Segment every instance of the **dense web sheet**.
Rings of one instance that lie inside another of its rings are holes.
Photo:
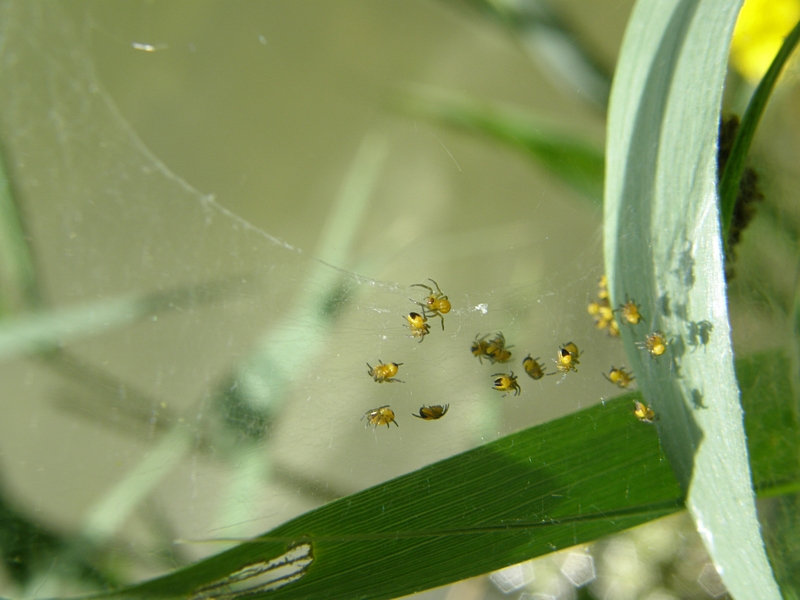
[[[494,252],[548,212],[535,210],[521,219],[503,213],[479,230],[432,232],[424,228],[400,246],[378,246],[356,258],[347,252],[359,232],[391,225],[367,220],[376,187],[392,162],[391,139],[385,132],[368,132],[342,176],[339,194],[322,205],[328,219],[315,248],[295,248],[227,209],[223,200],[200,192],[169,171],[134,134],[98,80],[70,19],[34,3],[2,4],[0,112],[6,163],[25,217],[44,306],[63,309],[100,306],[126,297],[141,315],[118,327],[112,317],[102,332],[77,327],[60,337],[57,351],[45,359],[20,354],[4,364],[3,477],[9,500],[36,511],[43,524],[79,531],[97,541],[116,539],[136,558],[140,575],[158,573],[223,547],[209,540],[238,538],[262,532],[325,501],[348,494],[513,431],[616,395],[600,373],[624,362],[622,348],[595,329],[585,309],[600,274],[599,236],[562,236],[572,225],[572,208],[556,209],[562,220],[532,227],[525,246]],[[453,303],[443,330],[435,317],[422,344],[408,337],[404,317],[426,293],[410,284],[427,282],[434,277]],[[552,369],[557,346],[570,340],[586,352],[578,372],[531,381],[520,363],[529,352]],[[507,366],[480,364],[469,352],[475,336],[503,331],[514,356]],[[377,266],[406,253],[413,266],[409,279],[380,281],[363,274],[382,273]],[[360,417],[369,409],[389,404],[400,427],[365,429]],[[380,361],[402,363],[398,383],[376,384],[367,374],[367,365]],[[509,370],[518,374],[523,394],[505,397],[491,389],[492,373]],[[476,290],[469,281],[470,261],[483,266],[486,255],[497,261],[497,276]],[[412,417],[422,405],[450,403],[447,417],[429,423]],[[425,261],[445,248],[454,248],[445,261]]]

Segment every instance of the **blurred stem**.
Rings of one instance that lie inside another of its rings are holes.
[[[558,130],[547,124],[544,118],[538,119],[528,113],[509,107],[450,92],[422,87],[415,87],[408,90],[402,90],[393,97],[400,110],[412,116],[420,116],[438,123],[487,136],[524,152],[552,174],[593,201],[599,206],[602,202],[605,161],[603,151],[584,139],[574,137],[565,130]]]
[[[571,95],[580,97],[602,113],[606,112],[611,84],[611,71],[596,59],[597,53],[590,48],[576,31],[553,8],[547,0],[459,0],[460,4],[468,6],[495,19],[514,33],[527,53],[546,73],[555,84]]]
[[[745,163],[756,129],[779,76],[789,57],[800,40],[800,22],[798,22],[786,38],[765,75],[754,92],[743,117],[719,183],[720,205],[723,241],[727,244],[740,184],[745,167]]]
[[[100,545],[109,541],[115,535],[144,499],[148,496],[193,449],[194,436],[188,425],[182,423],[173,427],[167,435],[163,437],[145,454],[143,459],[131,469],[86,512],[88,516],[81,530],[81,537],[95,545]]]
[[[795,292],[794,301],[790,318],[790,322],[792,326],[791,335],[789,383],[791,387],[793,403],[792,405],[796,415],[800,415],[800,264],[797,264],[795,272]]]
[[[2,153],[0,153],[0,319],[12,312],[15,302],[11,291],[16,291],[26,309],[41,306],[41,297],[36,278],[32,253],[27,241],[28,237],[24,225],[22,214],[15,202],[12,192],[12,185],[4,165]]]

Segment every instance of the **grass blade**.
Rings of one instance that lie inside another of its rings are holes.
[[[742,391],[742,403],[745,410],[745,422],[754,486],[761,498],[783,494],[800,492],[800,431],[794,405],[790,379],[791,364],[784,352],[770,351],[736,360],[736,372]]]
[[[743,117],[719,183],[720,206],[723,240],[728,240],[740,183],[745,167],[745,161],[759,122],[776,83],[788,59],[800,40],[800,22],[798,22],[786,38],[774,60],[753,94]]]
[[[728,46],[740,3],[721,0],[638,2],[628,28],[615,81],[610,109],[607,156],[605,223],[605,257],[611,292],[617,303],[627,295],[641,303],[647,323],[625,328],[622,338],[644,395],[662,416],[658,426],[664,448],[688,496],[687,503],[707,548],[728,590],[736,598],[780,598],[765,554],[755,510],[738,388],[734,373],[722,264],[722,253],[716,193],[716,147],[722,86],[726,70]],[[654,330],[662,330],[673,343],[657,363],[633,345]]]
[[[302,576],[269,595],[313,597],[331,595],[343,597],[392,597],[431,588],[619,531],[681,509],[680,488],[660,452],[653,428],[632,419],[631,401],[642,397],[636,392],[510,436],[321,507],[257,538],[173,574],[108,594],[113,597],[166,597],[218,590],[234,583],[230,575],[260,561],[264,564],[308,543],[311,562],[298,565]],[[796,456],[798,424],[779,407],[790,405],[788,359],[772,351],[737,361],[747,413],[748,441],[759,496],[768,497],[796,490],[800,482],[800,465]],[[786,554],[780,530],[776,528],[772,554]],[[237,581],[230,599],[245,593],[252,580]]]
[[[786,353],[781,351],[769,351],[737,360],[736,371],[742,391],[742,403],[745,410],[745,423],[754,485],[760,499],[770,499],[759,503],[762,531],[773,571],[785,598],[800,598],[800,557],[797,552],[797,541],[800,537],[800,434],[791,379],[794,370]]]
[[[227,576],[255,564],[262,564],[310,543],[311,564],[303,567],[301,577],[270,593],[270,597],[355,597],[390,598],[453,582],[615,532],[682,509],[681,491],[661,451],[654,427],[638,422],[631,413],[632,401],[629,395],[504,438],[324,506],[283,525],[264,536],[159,579],[116,592],[115,597],[163,597],[195,593],[205,587],[232,583]],[[239,582],[243,594],[250,584]]]

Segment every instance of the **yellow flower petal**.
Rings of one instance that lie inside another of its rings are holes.
[[[731,61],[734,66],[745,78],[754,83],[758,82],[763,76],[777,53],[785,37],[800,18],[800,0],[746,0],[740,13],[734,32],[731,47]]]

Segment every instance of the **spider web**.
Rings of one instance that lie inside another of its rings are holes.
[[[136,24],[150,38],[130,40],[114,29],[103,5],[82,5],[65,15],[60,6],[21,2],[2,4],[2,82],[0,106],[6,165],[24,215],[42,303],[49,309],[95,308],[128,297],[143,316],[125,325],[66,333],[48,357],[18,355],[0,365],[5,399],[1,441],[4,501],[31,512],[42,527],[79,532],[133,560],[137,577],[153,575],[222,549],[223,544],[196,541],[257,535],[330,499],[354,492],[519,429],[563,415],[616,394],[600,374],[624,362],[622,348],[595,329],[585,309],[601,272],[599,215],[515,155],[421,123],[378,112],[363,81],[342,93],[341,83],[323,79],[312,93],[324,103],[326,89],[334,100],[311,120],[316,124],[354,97],[373,111],[339,128],[288,131],[255,141],[223,136],[226,123],[264,133],[283,118],[275,101],[258,94],[265,78],[282,105],[308,101],[308,81],[293,90],[272,56],[274,72],[234,75],[253,82],[241,121],[213,112],[218,106],[193,93],[202,84],[212,95],[224,89],[226,61],[251,61],[272,44],[281,49],[280,28],[264,16],[237,17],[239,29],[216,25],[212,7],[190,33],[177,26],[169,38],[159,38],[154,24]],[[155,101],[125,94],[156,89],[134,78],[119,84],[113,97],[94,65],[115,61],[176,87],[164,113],[208,125],[209,133],[189,143],[159,118],[141,116]],[[436,317],[424,342],[409,339],[404,317],[426,293],[409,285],[435,279],[453,304],[443,331]],[[551,369],[558,345],[574,340],[584,352],[579,373],[533,381],[525,375],[520,362],[530,352]],[[475,336],[503,331],[514,357],[508,366],[481,364],[469,353]],[[363,412],[385,404],[394,408],[399,428],[364,429]],[[468,37],[439,13],[435,15],[456,32],[435,44],[445,68]],[[377,385],[365,372],[378,361],[402,363],[398,383]],[[492,373],[515,370],[523,393],[505,397],[491,389]],[[450,403],[445,419],[426,423],[410,416],[423,405]],[[155,154],[120,110],[117,100],[149,125]],[[169,84],[165,74],[182,69],[198,79]],[[296,147],[318,138],[319,159]],[[158,158],[172,144],[180,148],[167,159],[183,178]],[[443,66],[429,61],[419,77],[433,77]],[[296,162],[290,176],[285,170],[281,148]],[[310,20],[308,35],[328,17],[320,13]],[[187,180],[211,187],[217,196],[199,191]],[[266,148],[261,157],[249,154],[254,143]],[[296,123],[306,118],[302,112],[286,117]],[[295,67],[309,58],[298,49]],[[261,184],[240,184],[247,175]]]

